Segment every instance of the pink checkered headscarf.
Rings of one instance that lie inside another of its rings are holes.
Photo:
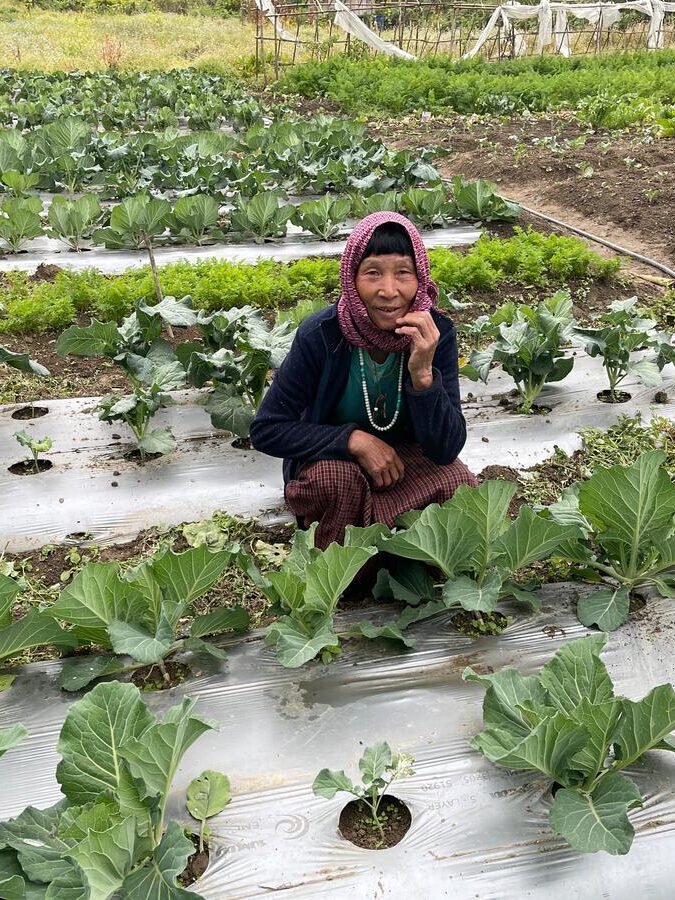
[[[408,335],[401,336],[380,329],[371,321],[366,307],[357,290],[355,282],[356,273],[369,240],[377,227],[386,223],[398,223],[405,229],[412,243],[419,286],[409,311],[426,311],[436,306],[438,294],[437,285],[431,280],[429,258],[421,237],[414,225],[406,217],[394,212],[383,211],[368,215],[356,225],[349,238],[341,259],[340,275],[341,295],[337,305],[338,324],[344,337],[351,345],[371,350],[377,349],[392,352],[401,352],[409,346],[411,339]]]

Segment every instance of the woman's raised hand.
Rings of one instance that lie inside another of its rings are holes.
[[[410,312],[397,319],[396,335],[409,335],[411,339],[410,355],[408,367],[414,390],[427,390],[433,384],[433,360],[440,337],[440,333],[428,311]]]
[[[391,487],[404,477],[404,465],[394,448],[378,438],[358,429],[352,432],[349,438],[348,449],[359,464],[371,478],[374,489],[379,490]]]

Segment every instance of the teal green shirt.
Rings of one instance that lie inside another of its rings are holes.
[[[415,443],[412,424],[407,407],[405,394],[402,388],[401,409],[396,423],[389,431],[381,432],[372,427],[368,418],[363,395],[358,351],[355,347],[352,351],[348,380],[343,394],[333,411],[330,424],[340,425],[353,422],[362,430],[379,437],[390,445]],[[376,363],[365,350],[364,363],[367,387],[373,419],[377,424],[385,425],[390,422],[396,409],[398,393],[398,381],[400,358],[400,353],[389,353],[383,363]]]

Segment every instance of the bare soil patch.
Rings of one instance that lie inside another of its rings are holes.
[[[462,174],[472,178],[488,178],[497,182],[508,197],[670,265],[675,262],[675,238],[672,227],[672,212],[675,202],[675,139],[654,137],[641,128],[625,132],[594,131],[568,114],[486,121],[467,116],[423,123],[411,117],[372,127],[389,145],[397,147],[435,146],[447,153],[436,162],[444,175]]]
[[[373,820],[371,810],[365,802],[359,799],[351,801],[343,808],[339,820],[339,831],[346,840],[364,849],[383,849],[397,845],[409,830],[412,820],[410,811],[404,802],[391,795],[386,795],[382,798],[379,813],[383,835]]]

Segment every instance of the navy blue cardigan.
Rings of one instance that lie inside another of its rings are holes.
[[[347,384],[352,349],[339,330],[336,305],[309,316],[299,328],[287,358],[277,372],[250,428],[250,440],[256,449],[270,455],[284,458],[284,478],[286,482],[294,478],[300,464],[323,459],[354,459],[348,450],[348,441],[357,424],[332,425],[327,423]],[[456,331],[450,320],[434,310],[432,316],[441,336],[433,361],[433,385],[426,390],[416,391],[406,370],[404,390],[414,430],[410,443],[418,443],[428,458],[438,464],[449,464],[457,457],[466,440],[466,427],[460,404]]]

